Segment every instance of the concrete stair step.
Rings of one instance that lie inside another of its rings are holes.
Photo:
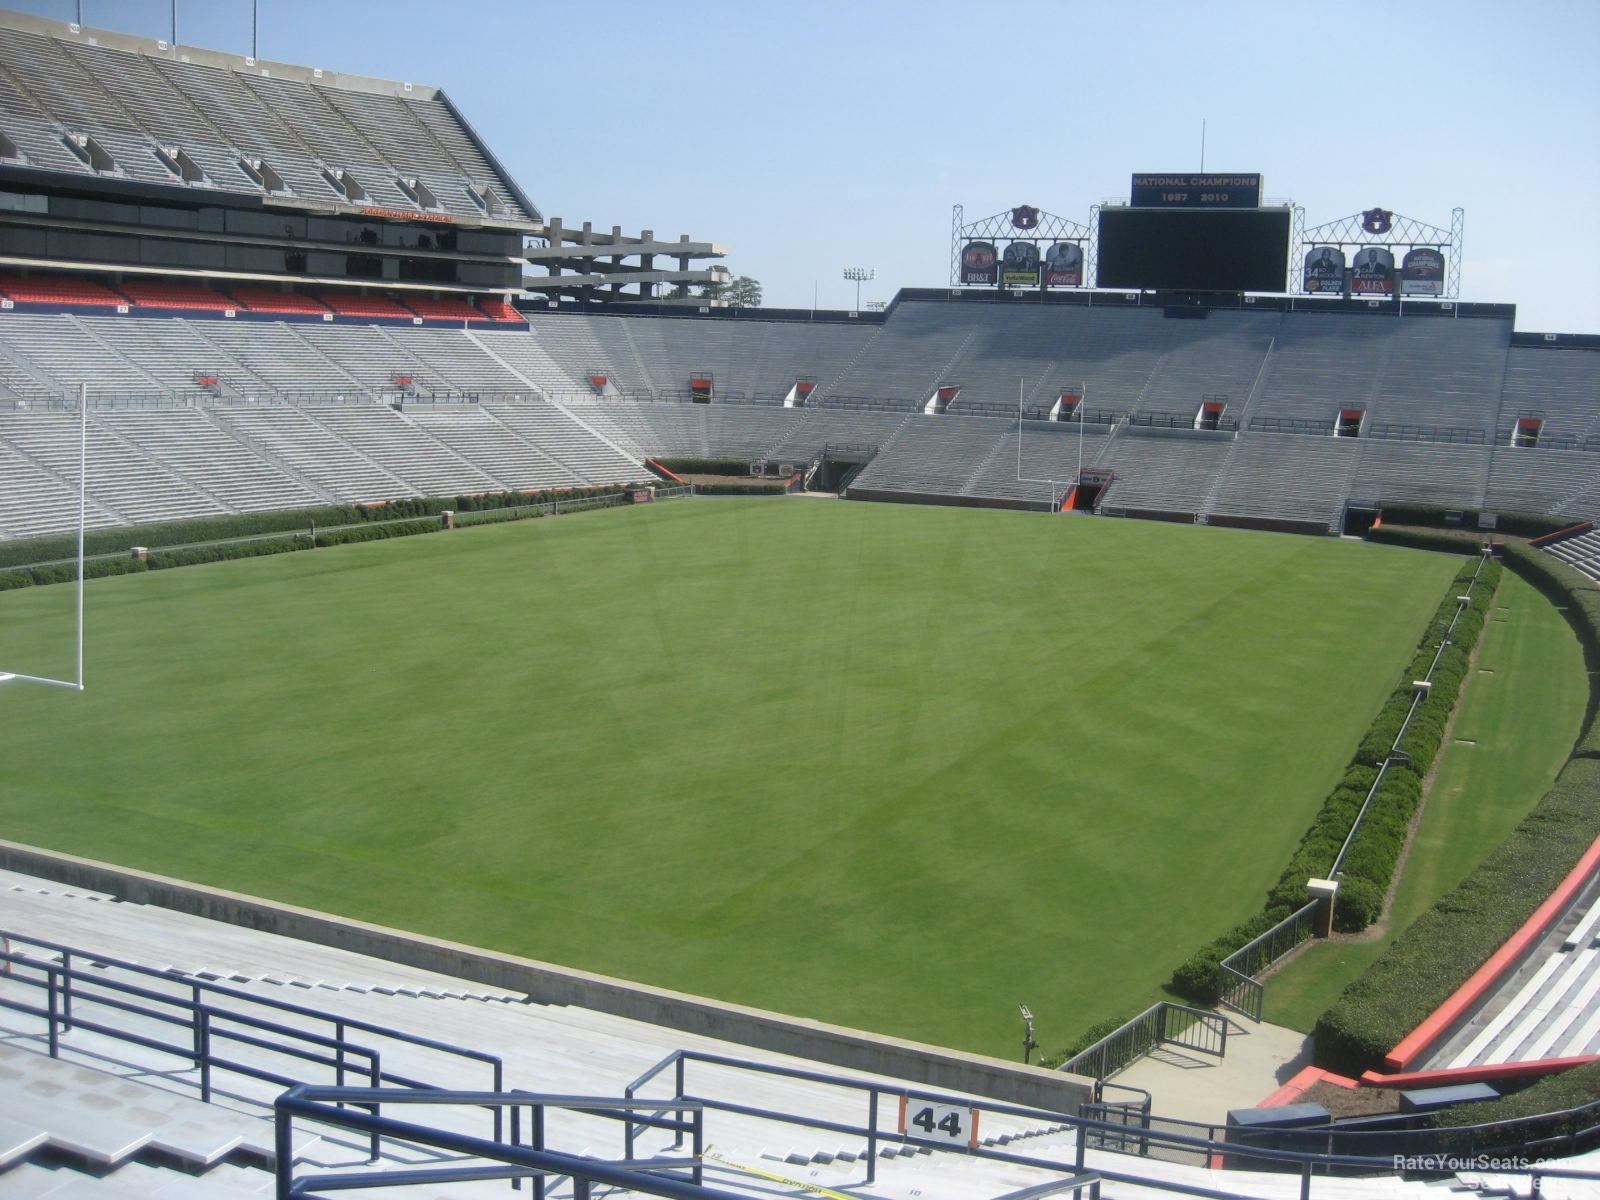
[[[368,990],[378,988],[433,999],[470,999],[500,1002],[525,1002],[525,994],[474,985],[464,981],[286,937],[262,933],[163,908],[26,885],[25,877],[14,877],[8,899],[6,924],[50,941],[93,947],[96,952],[159,971],[172,970],[218,982],[242,982],[261,979],[289,988]],[[13,950],[33,956],[45,955],[21,945]]]
[[[34,1154],[45,1147],[98,1167],[116,1166],[137,1154],[155,1153],[196,1172],[214,1166],[230,1155],[269,1165],[276,1155],[271,1122],[101,1070],[10,1046],[0,1046],[0,1117],[20,1131],[32,1125],[47,1136],[27,1152]],[[296,1153],[302,1153],[322,1139],[315,1133],[297,1131]]]

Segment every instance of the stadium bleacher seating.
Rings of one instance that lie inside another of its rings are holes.
[[[1349,439],[1307,437],[1285,434],[1259,434],[1237,438],[1203,515],[1249,521],[1267,517],[1336,532],[1358,459],[1357,444]]]
[[[1430,1056],[1429,1066],[1454,1068],[1600,1054],[1600,950],[1600,894],[1584,895],[1554,924],[1523,964],[1486,999],[1478,1016]]]
[[[61,128],[91,135],[118,172],[130,179],[171,185],[175,175],[151,147],[177,144],[204,173],[208,187],[260,195],[264,185],[244,171],[239,154],[266,160],[291,194],[309,200],[357,199],[401,212],[427,208],[472,218],[484,212],[465,184],[488,189],[506,216],[525,221],[531,218],[469,137],[446,102],[428,89],[391,93],[317,80],[310,71],[253,72],[8,28],[0,29],[0,51],[9,72],[0,89],[8,111],[19,114],[11,135],[30,160],[54,170],[93,174],[102,168],[72,152],[62,140]],[[401,176],[421,180],[435,203],[425,207],[398,185]],[[326,169],[331,163],[360,190],[354,195]]]
[[[0,405],[27,411],[89,383],[109,431],[161,481],[139,504],[101,498],[99,521],[255,510],[275,496],[288,505],[641,479],[646,456],[704,456],[810,465],[829,443],[874,447],[878,455],[852,481],[857,489],[1034,504],[1061,498],[1082,464],[1115,473],[1100,511],[1337,531],[1345,504],[1413,503],[1592,516],[1600,514],[1600,455],[1580,449],[1589,352],[1513,348],[1504,320],[1400,319],[1355,314],[1215,312],[1207,321],[1164,321],[1158,311],[1059,305],[1049,314],[1000,306],[915,301],[882,326],[537,312],[525,330],[479,320],[454,329],[340,319],[305,322],[127,314],[11,312],[0,314]],[[1014,398],[1001,399],[1020,373],[1029,412],[1088,383],[1087,406],[1118,397],[1127,421],[1076,424],[1026,421],[1018,470]],[[911,350],[963,368],[962,389],[946,414],[923,418]],[[242,487],[224,488],[202,458],[175,452],[174,428],[223,439]],[[1500,433],[1540,395],[1551,424],[1539,446],[1512,446]],[[1208,435],[1188,428],[1202,396],[1223,396],[1238,430]],[[1332,437],[1336,413],[1347,404],[1370,409],[1361,437]],[[237,289],[238,301],[326,310],[290,293]],[[712,404],[688,403],[687,378],[704,370],[718,379]],[[818,382],[803,408],[781,403],[801,376]],[[0,521],[7,536],[40,529],[38,512]],[[885,399],[842,391],[870,378],[900,392]],[[389,312],[387,298],[347,297],[334,301]],[[1432,372],[1446,381],[1440,394],[1417,395]],[[156,288],[157,300],[187,301],[182,288]],[[127,408],[168,410],[138,419],[114,415]],[[1026,335],[1002,327],[1019,310]]]
[[[384,296],[354,294],[335,291],[325,291],[319,294],[319,299],[329,309],[339,315],[354,317],[411,319],[414,314],[396,301]]]
[[[526,324],[526,318],[513,306],[504,300],[496,299],[487,299],[478,301],[478,306],[484,315],[489,319],[498,322]]]
[[[227,296],[208,288],[156,280],[140,280],[129,278],[119,285],[122,293],[137,306],[145,308],[187,309],[223,311],[236,306]]]
[[[0,295],[19,303],[113,307],[128,303],[127,299],[110,288],[91,279],[64,274],[39,274],[23,276],[12,273],[0,273]]]
[[[316,300],[298,293],[270,288],[245,285],[235,285],[229,290],[241,308],[262,312],[321,316],[331,310]]]
[[[1600,395],[1600,354],[1582,350],[1552,350],[1538,347],[1512,346],[1507,355],[1504,390],[1495,442],[1496,446],[1507,444],[1518,417],[1534,417],[1543,420],[1539,445],[1546,448],[1577,448],[1600,432],[1600,408],[1595,401]]]
[[[1205,502],[1233,450],[1233,439],[1225,437],[1200,437],[1143,430],[1127,429],[1113,437],[1104,455],[1094,460],[1094,466],[1114,472],[1113,481],[1100,500],[1100,511],[1117,514],[1168,514],[1180,518],[1197,519],[1205,509]]]
[[[433,320],[484,321],[488,320],[484,313],[462,300],[447,298],[432,298],[407,296],[403,301],[404,305],[417,316]]]

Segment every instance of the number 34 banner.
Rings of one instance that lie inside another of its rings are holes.
[[[910,1140],[976,1149],[978,1144],[978,1111],[974,1108],[942,1103],[902,1094],[900,1098],[899,1132]]]

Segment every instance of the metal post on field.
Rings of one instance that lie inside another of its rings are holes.
[[[87,454],[87,385],[80,384],[79,393],[80,415],[80,451],[78,489],[79,515],[77,537],[76,650],[76,687],[79,692],[84,690],[84,615],[86,565],[85,552]]]
[[[1085,381],[1080,384],[1079,397],[1075,410],[1079,426],[1078,449],[1078,476],[1077,483],[1081,485],[1083,454],[1084,445],[1083,440],[1084,433],[1083,428],[1087,395],[1087,385]]]

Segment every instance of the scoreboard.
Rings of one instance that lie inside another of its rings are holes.
[[[1178,207],[1234,208],[1260,208],[1263,187],[1261,174],[1233,174],[1145,173],[1133,175],[1130,193],[1130,206],[1138,208]]]
[[[1289,208],[1164,208],[1106,207],[1099,212],[1098,287],[1152,290],[1280,293],[1285,290],[1290,232]]]

